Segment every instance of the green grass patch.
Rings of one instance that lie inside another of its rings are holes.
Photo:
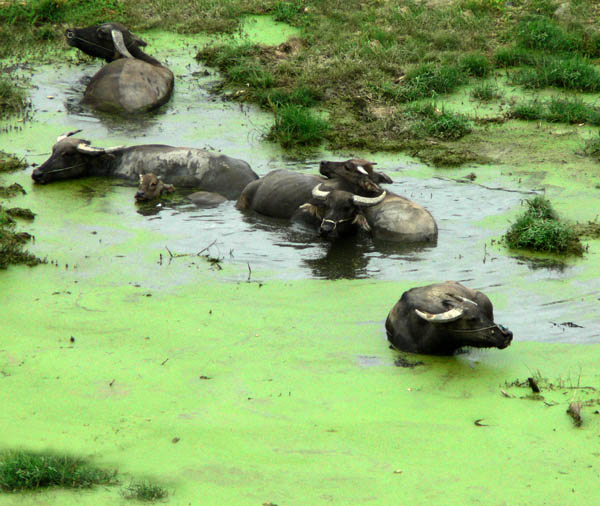
[[[283,22],[291,25],[295,25],[299,23],[299,16],[305,11],[304,1],[298,0],[293,1],[278,1],[273,8],[272,13],[273,16],[276,21]]]
[[[399,97],[402,101],[409,102],[424,98],[434,98],[440,95],[450,93],[467,81],[467,75],[463,69],[457,65],[446,65],[422,64],[407,72],[405,81],[399,92]]]
[[[584,92],[600,92],[600,74],[588,60],[579,56],[561,58],[549,56],[543,56],[538,58],[534,66],[519,70],[513,76],[514,83],[532,89],[537,89],[549,87],[555,87]]]
[[[600,125],[600,108],[588,104],[579,98],[575,97],[564,98],[560,97],[554,97],[546,101],[540,101],[536,99],[517,103],[512,106],[509,115],[512,118],[532,121],[533,120],[545,120],[549,122],[559,123]]]
[[[165,488],[147,481],[141,481],[139,482],[132,482],[123,492],[123,496],[127,499],[151,502],[164,499],[168,496],[168,492]]]
[[[515,32],[517,41],[522,47],[553,52],[564,52],[578,50],[581,46],[581,41],[577,34],[568,32],[555,21],[547,17],[546,16],[529,16],[522,20],[517,26]]]
[[[0,490],[12,492],[50,487],[77,488],[88,488],[94,485],[113,485],[117,483],[115,471],[108,471],[94,467],[85,460],[68,456],[45,453],[37,453],[21,451],[9,451],[0,455]]]
[[[275,122],[271,129],[267,135],[268,139],[278,142],[283,148],[291,148],[309,146],[316,146],[322,142],[329,128],[328,123],[315,114],[309,109],[305,107],[294,105],[285,105],[275,112]]]
[[[414,133],[419,137],[427,136],[437,138],[443,140],[457,140],[463,137],[472,131],[471,123],[467,118],[462,115],[448,112],[443,109],[438,109],[435,104],[431,103],[415,105],[409,109],[408,114],[412,118],[417,120],[412,127]]]
[[[262,106],[270,108],[279,108],[286,105],[295,105],[303,107],[311,107],[317,104],[321,98],[317,91],[308,87],[302,86],[289,92],[287,89],[272,89],[266,90],[258,95],[258,101]]]
[[[14,84],[14,80],[10,80],[5,77],[0,77],[0,119],[23,112],[28,106],[27,94],[20,88]]]
[[[470,96],[474,99],[483,102],[491,102],[489,101],[500,99],[503,95],[499,88],[496,84],[492,83],[484,83],[475,86],[471,91]]]
[[[563,254],[582,255],[585,250],[571,224],[561,221],[548,200],[542,196],[537,196],[531,200],[527,201],[527,208],[525,212],[520,214],[503,237],[509,248]]]
[[[464,56],[460,60],[460,66],[464,72],[471,76],[482,78],[488,76],[492,69],[492,65],[486,56],[478,51],[473,53],[470,53]]]
[[[528,65],[533,65],[537,62],[539,57],[537,52],[517,46],[501,46],[495,50],[493,58],[495,66],[501,68],[514,67]]]

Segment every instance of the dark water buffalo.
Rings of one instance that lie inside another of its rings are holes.
[[[88,141],[72,137],[72,133],[58,137],[49,159],[33,171],[32,177],[35,182],[44,184],[55,181],[90,176],[102,176],[119,178],[137,182],[141,174],[152,172],[158,176],[166,183],[185,188],[193,188],[218,193],[231,200],[237,199],[246,185],[259,178],[245,161],[199,149],[161,145],[139,145],[127,147],[121,146],[109,148],[92,147]]]
[[[160,178],[153,173],[149,173],[141,175],[138,190],[135,195],[136,202],[145,202],[160,199],[163,195],[171,193],[175,191],[174,185],[164,183]],[[186,199],[200,207],[215,207],[228,200],[220,194],[212,192],[198,191],[186,196]]]
[[[130,32],[123,24],[116,22],[113,22],[85,28],[70,28],[66,30],[65,34],[67,42],[70,46],[74,47],[91,56],[101,58],[106,60],[106,62],[111,62],[120,58],[136,58],[147,62],[154,65],[161,65],[157,60],[143,52],[140,48],[147,46],[147,43]]]
[[[174,79],[172,72],[155,59],[143,52],[140,48],[146,46],[145,42],[134,35],[122,24],[113,22],[86,28],[73,28],[66,31],[67,43],[90,55],[102,58],[109,62],[93,76],[84,93],[84,102],[99,110],[110,112],[125,112],[132,113],[149,111],[162,105],[168,101],[173,91]]]
[[[488,347],[505,348],[512,342],[512,332],[493,321],[493,307],[487,296],[480,292],[466,287],[456,281],[448,281],[443,283],[413,288],[405,292],[388,315],[385,325],[389,341],[398,349],[415,353],[441,355],[450,355],[463,347],[473,347],[484,348]]]
[[[302,174],[285,170],[274,170],[263,178],[248,185],[244,190],[237,203],[237,208],[252,210],[267,216],[303,221],[316,224],[322,234],[333,237],[354,232],[358,227],[370,231],[375,236],[403,242],[434,242],[437,238],[437,226],[432,216],[427,210],[411,201],[397,195],[383,192],[379,189],[379,196],[366,196],[360,194],[364,187],[342,178],[327,179],[319,176]],[[371,188],[374,181],[370,181],[367,187]]]

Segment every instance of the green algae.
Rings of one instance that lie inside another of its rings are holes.
[[[106,467],[118,467],[127,475],[154,476],[174,490],[168,504],[394,504],[401,500],[441,504],[474,503],[590,503],[595,493],[598,416],[593,391],[574,387],[600,388],[597,369],[598,345],[534,343],[545,338],[543,327],[532,324],[507,350],[475,351],[452,358],[414,357],[388,350],[383,324],[388,310],[413,281],[281,281],[253,266],[251,283],[245,266],[223,262],[223,271],[213,271],[207,263],[184,258],[159,264],[159,256],[173,239],[152,229],[144,217],[129,214],[133,191],[98,179],[34,187],[26,174],[17,179],[29,192],[15,201],[39,213],[31,229],[40,239],[34,251],[46,251],[53,263],[31,270],[14,267],[0,275],[0,300],[3,316],[0,376],[3,409],[1,446],[26,445],[35,452],[51,449],[89,455]],[[478,175],[474,183],[524,190],[545,186],[560,212],[580,221],[595,218],[597,166],[564,153],[565,139],[573,146],[581,131],[568,129],[569,135],[550,135],[532,144],[536,125],[494,124],[464,142],[488,143],[495,165],[444,170],[444,177],[461,178],[473,170]],[[580,284],[597,278],[600,244],[596,239],[584,261],[572,262],[573,277],[531,279],[507,272],[504,286],[491,289],[497,319],[518,310],[519,302],[548,293],[574,302],[564,317],[575,323],[582,317],[595,322],[592,310],[582,310]],[[1,497],[6,504],[126,504],[117,490],[100,489],[88,492],[50,491],[38,495]],[[43,122],[10,139],[18,153],[48,151],[52,138],[68,129],[58,116],[48,112]],[[425,180],[439,173],[405,155],[364,153],[400,181],[405,174]],[[565,412],[571,399],[584,400],[582,428],[575,430]],[[481,227],[501,232],[517,209],[477,222]],[[531,399],[521,383],[530,375],[548,379],[541,383],[543,400]],[[100,140],[99,146],[131,141],[128,133],[120,131]],[[413,369],[394,366],[400,359],[425,363]],[[184,231],[181,239],[203,246],[207,243]],[[233,120],[218,129],[212,126],[203,135],[233,129]],[[195,141],[201,129],[184,134]],[[529,148],[536,156],[523,157]]]

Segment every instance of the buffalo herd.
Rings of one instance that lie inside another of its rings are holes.
[[[156,199],[179,188],[197,190],[187,198],[199,206],[217,206],[226,200],[234,201],[241,212],[279,218],[299,223],[334,241],[340,237],[366,232],[377,238],[398,243],[437,244],[438,227],[431,213],[420,205],[400,195],[384,190],[381,185],[393,182],[387,175],[374,169],[375,163],[361,159],[320,162],[319,175],[301,173],[281,169],[272,171],[260,178],[245,161],[200,149],[162,145],[139,145],[102,148],[75,136],[79,130],[60,135],[53,147],[51,156],[31,173],[34,182],[41,184],[80,177],[96,176],[120,178],[140,185],[134,199],[139,202]],[[394,348],[412,353],[450,355],[465,347],[507,348],[512,339],[512,332],[494,322],[492,304],[486,295],[454,281],[413,288],[403,293],[390,312],[385,323],[388,340]],[[169,100],[173,87],[173,74],[156,60],[142,51],[147,44],[120,23],[107,23],[93,27],[66,30],[67,43],[92,56],[105,59],[107,63],[91,80],[84,94],[84,101],[101,110],[129,113],[154,109]]]

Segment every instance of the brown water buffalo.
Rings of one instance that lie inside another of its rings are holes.
[[[137,145],[128,147],[122,146],[107,148],[93,147],[89,141],[73,137],[74,132],[58,137],[49,159],[33,171],[32,177],[35,182],[43,184],[55,181],[81,177],[96,176],[113,177],[138,182],[141,174],[152,172],[162,179],[164,183],[172,184],[177,187],[190,188],[218,193],[231,200],[237,199],[247,184],[259,178],[245,161],[200,149],[162,145]]]
[[[149,111],[162,105],[168,101],[173,91],[174,79],[172,72],[157,60],[143,52],[140,48],[147,45],[144,41],[129,32],[125,26],[119,23],[113,22],[86,28],[73,28],[66,31],[67,43],[90,55],[102,58],[111,63],[107,64],[94,75],[85,90],[83,101],[98,110],[109,112],[125,112],[132,113]]]
[[[359,228],[370,231],[374,236],[402,242],[435,242],[437,238],[437,226],[432,216],[426,209],[411,201],[395,194],[383,192],[380,188],[378,195],[372,196],[361,194],[362,189],[346,179],[337,178],[327,179],[320,176],[303,174],[285,170],[275,170],[246,187],[237,202],[237,207],[242,210],[247,209],[268,216],[312,223],[318,227],[321,234],[332,237],[354,232]],[[374,184],[372,180],[368,185],[371,189]]]
[[[481,292],[466,287],[455,281],[448,281],[443,283],[413,288],[405,292],[390,312],[385,323],[388,340],[398,349],[414,353],[440,355],[450,355],[463,347],[471,347],[484,348],[488,347],[505,348],[511,343],[513,332],[494,322],[493,307],[488,297]]]

